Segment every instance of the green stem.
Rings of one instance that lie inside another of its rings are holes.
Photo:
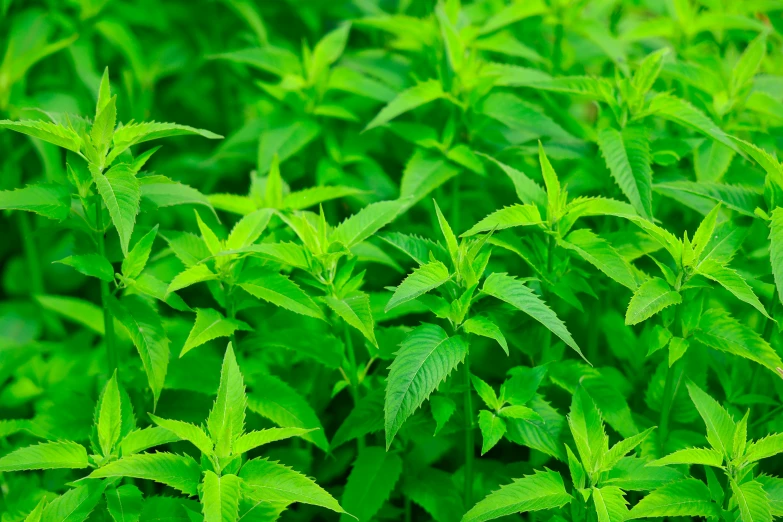
[[[358,368],[351,335],[350,328],[347,322],[343,321],[344,331],[344,339],[349,365],[349,385],[354,404],[354,406],[358,405],[360,397],[359,391],[358,372]],[[363,450],[365,446],[365,440],[363,436],[357,438],[357,442],[359,451]]]
[[[227,290],[225,292],[225,301],[226,311],[228,318],[233,320],[236,319],[236,308],[235,303],[233,297],[233,287],[229,285]],[[236,338],[236,330],[230,336],[230,341],[234,350],[236,351],[238,350],[238,346]]]
[[[113,317],[110,312],[109,305],[110,294],[108,281],[100,280],[100,289],[104,320],[104,330],[105,328],[104,340],[106,347],[107,360],[109,373],[111,374],[119,370],[117,350],[115,340]],[[102,257],[106,258],[105,249],[104,230],[102,217],[102,206],[99,199],[96,203],[96,240],[98,247],[99,253]]]
[[[452,191],[451,226],[453,230],[460,231],[461,211],[460,197],[461,183],[460,175],[456,175],[452,184]]]
[[[20,233],[22,237],[23,247],[27,263],[30,280],[30,285],[31,293],[35,295],[44,294],[44,284],[42,272],[39,262],[38,250],[33,237],[30,221],[30,217],[24,212],[18,212],[17,216],[19,224]]]
[[[660,420],[658,429],[659,447],[662,457],[664,454],[664,447],[668,436],[669,418],[674,397],[677,391],[674,384],[680,382],[684,368],[682,360],[678,360],[672,366],[667,368],[666,377],[663,394],[663,402],[661,410]]]
[[[464,498],[466,507],[472,506],[473,471],[474,451],[474,438],[473,419],[472,396],[471,391],[472,387],[471,380],[470,359],[469,352],[465,359],[465,377],[464,404],[465,426],[465,456],[464,479]]]
[[[562,45],[564,33],[563,25],[560,19],[560,14],[558,14],[558,21],[554,29],[554,41],[552,55],[552,69],[554,74],[560,73],[562,58]]]
[[[547,239],[547,277],[551,279],[553,267],[554,245],[554,241],[552,235],[549,235]]]

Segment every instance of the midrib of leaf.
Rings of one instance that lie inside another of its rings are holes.
[[[672,291],[673,290],[669,290],[656,298],[648,302],[648,304],[644,307],[640,309],[640,312],[644,312],[646,313],[649,309],[653,307],[654,304],[668,296]]]
[[[123,502],[122,504],[121,497],[116,487],[114,490],[114,494],[117,496],[119,507],[121,511],[121,518],[124,522],[125,519],[124,514]]]
[[[434,351],[442,344],[450,339],[447,335],[444,339],[439,342],[428,352],[426,356],[418,367],[407,385],[403,394],[402,393],[403,398],[407,395],[410,388],[413,382],[418,375],[425,363],[429,358]],[[394,414],[395,421],[404,401],[401,401],[399,406],[396,409]]]

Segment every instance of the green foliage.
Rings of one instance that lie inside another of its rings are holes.
[[[487,0],[279,2],[220,0],[210,2],[78,0],[58,2],[0,0],[0,288],[0,511],[2,522],[213,522],[528,519],[543,522],[620,522],[642,518],[769,522],[783,515],[783,385],[783,151],[783,22],[780,2]]]

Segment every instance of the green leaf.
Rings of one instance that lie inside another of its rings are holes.
[[[109,488],[105,493],[107,509],[114,522],[138,522],[141,514],[143,502],[144,502],[141,491],[134,485],[127,484],[116,488]]]
[[[406,207],[410,207],[460,173],[460,169],[445,159],[442,155],[427,151],[422,148],[417,148],[406,164],[400,184],[400,199],[406,202]]]
[[[131,123],[116,130],[113,137],[113,148],[107,159],[107,163],[110,163],[131,146],[141,143],[157,139],[174,136],[189,135],[196,135],[211,139],[222,139],[222,136],[213,133],[209,131],[172,123],[162,123],[154,122]]]
[[[542,211],[546,212],[547,200],[546,191],[524,173],[489,156],[482,155],[493,162],[504,171],[511,180],[515,188],[516,194],[522,203],[527,204],[534,204]]]
[[[505,207],[490,214],[477,223],[467,231],[460,236],[463,237],[468,237],[481,232],[485,232],[493,230],[501,230],[513,227],[540,225],[543,223],[537,206],[530,204],[516,204],[511,206]]]
[[[158,426],[169,431],[180,439],[192,443],[204,456],[211,457],[213,450],[213,444],[209,437],[202,428],[186,422],[177,420],[165,419],[149,414],[152,421]]]
[[[758,475],[755,480],[761,483],[769,498],[772,515],[778,517],[783,513],[783,479],[766,475]]]
[[[553,223],[559,218],[561,210],[561,186],[557,175],[552,166],[540,141],[539,142],[539,159],[547,193],[548,208],[547,209],[547,217],[549,221]]]
[[[627,502],[624,496],[624,492],[618,487],[614,486],[605,486],[600,488],[592,487],[592,495],[594,506],[597,516],[599,522],[624,522],[628,515]]]
[[[258,174],[266,174],[270,169],[275,155],[279,156],[279,163],[283,162],[297,153],[321,134],[321,127],[314,121],[302,118],[296,119],[285,125],[263,131],[260,136],[258,150]]]
[[[700,262],[704,261],[703,256],[705,249],[713,235],[717,219],[721,207],[719,203],[707,214],[700,224],[693,236],[692,244],[694,259],[696,262]]]
[[[621,132],[611,128],[606,128],[598,133],[598,143],[607,165],[616,182],[635,209],[640,215],[648,220],[652,220],[652,178],[651,159],[647,129],[642,126],[627,126]]]
[[[437,387],[465,358],[469,346],[461,336],[449,337],[441,327],[429,324],[424,324],[410,332],[403,342],[391,366],[387,383],[385,405],[385,425],[387,449],[406,419],[413,414]]]
[[[78,134],[72,129],[54,123],[36,120],[24,120],[20,121],[0,120],[0,129],[4,128],[34,137],[74,152],[79,153],[82,141]]]
[[[326,320],[323,312],[313,300],[298,285],[285,275],[280,273],[261,269],[254,269],[243,274],[238,285],[251,295],[296,313],[319,319]]]
[[[645,497],[631,509],[628,519],[659,517],[671,517],[686,516],[719,517],[720,513],[720,507],[711,501],[710,491],[704,483],[696,479],[689,478],[684,480],[665,485]]]
[[[116,118],[117,114],[116,105],[116,94],[107,101],[96,115],[90,134],[92,144],[97,149],[100,159],[103,160],[111,142],[116,124]]]
[[[630,300],[626,313],[625,320],[625,325],[633,325],[644,321],[669,306],[681,303],[682,299],[679,293],[671,289],[665,281],[659,278],[655,277],[641,284]]]
[[[244,431],[245,412],[247,404],[247,400],[243,378],[235,357],[232,345],[229,343],[225,352],[217,396],[209,415],[207,423],[208,429],[213,441],[218,442],[226,429],[230,425],[230,434],[234,437],[238,436]]]
[[[294,427],[286,428],[272,428],[256,431],[252,431],[238,437],[232,444],[232,453],[236,455],[245,453],[265,444],[282,440],[297,436],[301,437],[314,430]]]
[[[229,251],[229,253],[248,253],[259,258],[272,260],[281,264],[304,269],[308,269],[308,261],[304,250],[301,246],[294,243],[264,243],[251,245],[235,251]]]
[[[412,300],[440,286],[448,281],[451,277],[447,267],[439,261],[432,261],[417,268],[402,281],[395,291],[385,308],[386,312],[404,303]]]
[[[362,397],[340,426],[332,439],[332,447],[333,449],[349,441],[367,434],[376,432],[384,429],[384,416],[383,409],[385,392],[383,388],[377,388],[364,397]]]
[[[243,322],[235,319],[228,319],[224,317],[218,312],[210,308],[198,308],[196,311],[196,318],[193,326],[180,353],[180,358],[194,348],[219,337],[229,337],[237,330],[252,330],[249,326]]]
[[[266,228],[272,215],[272,210],[268,209],[261,209],[243,217],[240,221],[238,221],[231,231],[225,243],[225,248],[229,250],[234,250],[249,246],[257,240]]]
[[[436,201],[433,198],[433,203],[441,232],[444,238],[446,245],[454,266],[458,266],[458,253],[459,247],[456,236],[455,236],[451,227],[445,217],[442,213]]]
[[[668,362],[670,367],[685,354],[690,345],[690,340],[679,337],[673,337],[669,342],[668,347],[669,351],[669,355]]]
[[[751,463],[776,455],[783,452],[783,434],[776,433],[768,435],[749,444],[745,453],[745,462]]]
[[[370,302],[369,295],[364,293],[355,293],[357,294],[341,299],[329,296],[323,297],[326,304],[347,323],[361,332],[374,346],[378,346],[375,336],[374,329],[374,322]]]
[[[24,522],[41,522],[42,515],[46,504],[47,500],[44,496],[38,503],[32,511],[24,518]]]
[[[99,503],[108,484],[108,481],[89,481],[85,484],[69,490],[49,503],[44,509],[40,519],[45,522],[83,522],[90,515],[93,510]]]
[[[743,324],[723,310],[716,308],[711,308],[704,313],[700,319],[699,327],[694,334],[694,338],[701,343],[716,349],[737,355],[756,362],[768,368],[777,375],[783,366],[783,361],[777,353],[763,337],[754,330]]]
[[[653,427],[642,432],[622,440],[612,446],[603,456],[601,468],[604,470],[611,470],[631,451],[644,441],[647,437],[655,428]]]
[[[19,210],[33,212],[48,218],[62,221],[69,216],[71,208],[71,197],[69,189],[63,185],[47,184],[33,184],[16,190],[0,191],[0,209],[7,210]]]
[[[730,92],[733,96],[740,92],[753,78],[758,70],[765,56],[767,41],[767,37],[766,33],[762,33],[753,40],[746,48],[732,71],[729,88]],[[743,518],[743,522],[749,522]]]
[[[667,93],[661,93],[651,100],[645,112],[647,114],[653,114],[678,124],[692,129],[722,143],[732,149],[736,150],[736,146],[720,128],[700,110],[687,101]]]
[[[122,262],[122,273],[125,278],[135,279],[140,275],[147,263],[154,241],[157,236],[158,226],[156,225],[153,229],[141,238],[134,246]]]
[[[483,455],[497,444],[502,438],[506,431],[506,424],[502,418],[487,410],[481,410],[479,413],[479,419],[478,423],[482,436],[482,446],[481,455]]]
[[[542,2],[538,0],[528,2],[507,4],[495,12],[484,24],[480,29],[480,34],[484,34],[491,33],[529,17],[537,16],[546,12],[546,5]]]
[[[772,517],[771,508],[769,499],[761,484],[756,481],[750,481],[739,484],[734,480],[730,479],[730,484],[733,494],[738,506],[742,522],[772,522]]]
[[[565,239],[558,240],[558,244],[577,253],[582,258],[603,272],[612,279],[626,287],[635,291],[638,287],[636,279],[628,262],[613,248],[611,244],[588,229],[580,229],[571,232]]]
[[[465,511],[459,491],[455,486],[452,474],[433,468],[427,467],[413,478],[403,480],[402,493],[414,503],[418,504],[435,522],[448,522],[458,520]]]
[[[503,405],[498,399],[497,395],[492,387],[476,375],[471,375],[471,382],[473,387],[487,406],[493,410],[497,410]]]
[[[780,302],[783,303],[783,208],[776,208],[771,212],[770,231],[769,237],[770,243],[770,260],[776,288]]]
[[[99,334],[104,336],[104,319],[103,310],[91,302],[76,298],[70,297],[47,295],[38,295],[34,298],[43,308],[50,310],[70,320],[82,325]]]
[[[732,457],[733,441],[735,429],[735,423],[724,408],[717,402],[692,382],[687,382],[687,387],[690,397],[703,420],[706,426],[707,434],[707,440],[713,448],[720,452],[726,457]]]
[[[148,427],[146,428],[132,431],[120,442],[121,455],[126,456],[135,454],[150,448],[180,440],[180,438],[164,428],[156,427]]]
[[[64,441],[62,442],[49,442],[20,448],[0,458],[0,472],[40,469],[78,469],[88,467],[89,463],[85,448],[74,442]]]
[[[698,182],[686,181],[672,181],[663,183],[658,183],[653,186],[655,190],[664,194],[679,193],[685,196],[695,196],[699,199],[705,200],[705,204],[711,201],[723,203],[727,207],[747,216],[754,216],[755,208],[762,204],[762,197],[755,189],[738,185],[733,185],[702,181]]]
[[[105,67],[99,84],[95,115],[97,116],[111,100],[111,86],[108,66]]]
[[[314,431],[302,434],[302,438],[309,441],[325,452],[329,450],[329,444],[318,416],[308,402],[295,390],[283,381],[272,375],[264,375],[263,380],[263,386],[257,387],[248,397],[248,406],[250,410],[269,419],[283,428],[301,428]]]
[[[450,419],[456,411],[456,403],[449,397],[438,395],[432,395],[429,402],[432,415],[436,425],[433,435],[437,435]]]
[[[313,51],[308,72],[312,82],[327,68],[339,59],[343,52],[347,42],[349,33],[351,27],[350,23],[345,23],[336,29],[326,34],[316,45]]]
[[[113,316],[124,327],[138,351],[156,404],[163,387],[167,370],[169,357],[169,340],[166,334],[161,318],[153,308],[139,296],[131,295],[120,301],[112,298],[109,302],[109,307]]]
[[[107,383],[103,390],[100,400],[97,421],[97,427],[98,439],[101,450],[104,457],[110,456],[114,447],[120,438],[122,422],[121,401],[120,390],[117,381],[117,372],[115,371],[111,378]]]
[[[480,501],[463,516],[462,522],[479,522],[490,520],[517,513],[559,508],[571,501],[571,497],[565,490],[563,482],[559,473],[552,471],[538,472],[533,475],[523,477],[508,485],[503,486]]]
[[[573,396],[568,421],[581,461],[588,473],[593,473],[601,468],[601,460],[608,451],[608,438],[604,430],[603,420],[593,400],[581,385]]]
[[[181,205],[199,205],[207,207],[214,215],[215,211],[209,198],[194,188],[184,184],[173,181],[165,176],[157,175],[152,175],[139,178],[142,199],[158,208],[162,208]]]
[[[485,281],[481,291],[486,294],[508,303],[529,315],[542,324],[584,358],[583,354],[564,324],[548,306],[529,288],[521,281],[504,273],[492,273]]]
[[[366,127],[365,131],[382,125],[402,114],[444,96],[443,89],[440,82],[434,79],[423,82],[400,93],[384,107]]]
[[[360,522],[368,522],[373,519],[390,496],[403,471],[402,459],[396,454],[387,452],[381,447],[365,447],[359,454],[354,462],[351,472],[348,477],[341,501],[342,506],[354,517]],[[342,514],[341,521],[347,522],[350,518],[347,514]]]
[[[246,495],[255,501],[292,503],[297,502],[323,507],[339,513],[346,513],[334,498],[311,479],[279,463],[263,459],[254,459],[247,462],[242,468],[239,475],[244,481],[247,488]]]
[[[205,522],[235,522],[238,516],[243,480],[232,474],[217,475],[211,471],[207,470],[204,475],[201,502]]]
[[[298,210],[309,208],[324,202],[349,196],[359,195],[364,192],[358,188],[347,186],[315,186],[287,194],[283,199],[282,203],[282,207],[287,209]]]
[[[576,457],[568,444],[564,444],[567,456],[567,462],[573,486],[578,490],[584,489],[587,476],[584,468],[577,457]]]
[[[492,320],[485,316],[479,315],[468,318],[462,325],[462,329],[467,333],[481,336],[493,339],[501,346],[507,355],[509,355],[509,350],[507,342],[501,330]]]
[[[83,255],[72,255],[54,262],[67,265],[72,267],[82,274],[100,279],[104,281],[110,282],[114,281],[114,270],[111,264],[105,257],[98,254],[87,254]]]
[[[128,456],[116,461],[111,462],[100,468],[93,471],[88,477],[92,478],[129,477],[155,481],[169,486],[189,496],[196,495],[201,473],[200,466],[191,457],[162,452],[148,454],[139,454]]]
[[[175,276],[168,286],[166,293],[169,294],[197,283],[218,279],[218,275],[211,271],[206,264],[199,264],[191,266]]]
[[[340,243],[347,248],[351,247],[365,240],[395,219],[403,207],[403,203],[397,200],[372,203],[339,224],[332,232],[331,241]]]
[[[723,460],[723,456],[720,452],[713,449],[691,448],[681,450],[677,451],[662,458],[648,463],[647,466],[661,466],[681,464],[685,464],[689,465],[696,464],[717,467],[721,467]]]
[[[131,168],[126,164],[119,164],[110,168],[105,174],[92,170],[93,179],[107,209],[120,238],[123,254],[127,257],[129,243],[136,219],[136,215],[139,211],[141,196],[140,184]]]
[[[697,268],[698,273],[718,283],[740,300],[752,306],[769,319],[772,319],[767,312],[765,308],[753,291],[742,276],[734,270],[712,259],[708,259],[699,264]]]

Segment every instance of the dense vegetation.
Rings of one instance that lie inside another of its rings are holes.
[[[421,520],[477,522],[499,518],[570,522],[685,517],[740,522],[769,522],[783,513],[783,269],[783,14],[781,0],[288,0],[4,0],[0,2],[0,231],[0,482],[2,522],[259,522],[277,520]]]

